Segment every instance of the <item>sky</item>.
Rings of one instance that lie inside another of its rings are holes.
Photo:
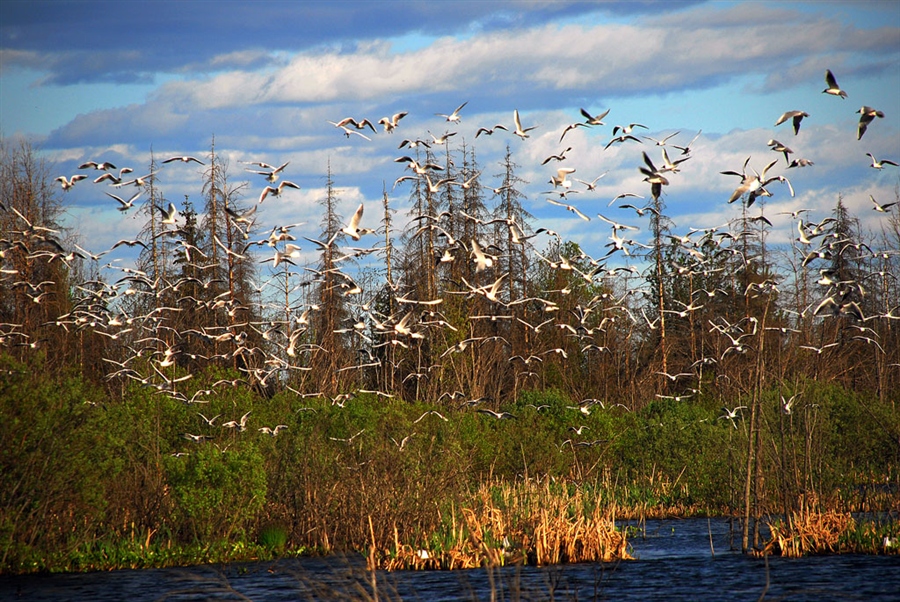
[[[612,230],[597,214],[641,228],[635,238],[646,237],[647,219],[608,203],[625,191],[649,198],[649,185],[642,180],[643,151],[659,166],[664,148],[672,158],[701,131],[679,173],[672,174],[662,196],[677,231],[721,225],[741,212],[740,203],[727,203],[739,180],[720,171],[741,171],[745,160],[757,171],[779,158],[768,174],[788,176],[796,195],[774,182],[763,210],[773,222],[772,244],[788,242],[792,232],[789,211],[810,208],[810,219],[828,217],[840,196],[866,229],[878,233],[885,215],[872,210],[870,195],[883,204],[895,199],[900,183],[900,168],[873,169],[868,154],[900,162],[900,2],[674,2],[422,1],[234,2],[226,0],[134,2],[7,0],[0,4],[0,133],[6,138],[27,137],[61,175],[72,176],[84,160],[107,161],[147,173],[152,149],[157,161],[175,155],[206,156],[214,135],[217,152],[228,159],[232,182],[247,181],[242,202],[253,205],[267,182],[246,170],[253,161],[287,166],[282,177],[301,186],[259,206],[260,232],[279,224],[306,222],[309,236],[318,236],[326,173],[330,164],[342,215],[349,217],[361,202],[365,207],[362,227],[380,225],[382,190],[387,189],[402,224],[409,206],[409,182],[393,183],[408,171],[393,159],[411,152],[397,147],[401,141],[455,132],[450,144],[474,146],[484,185],[499,186],[500,161],[509,144],[534,227],[549,227],[595,256],[604,254]],[[65,194],[65,222],[95,252],[138,232],[141,223],[103,193],[117,190],[85,179]],[[201,167],[173,162],[159,171],[159,184],[168,200],[201,203]],[[548,201],[549,180],[561,165],[577,170],[570,177],[589,182],[602,175],[592,192],[576,181],[567,201],[592,219],[587,221]],[[377,119],[407,111],[396,131],[346,137],[329,123],[347,117]],[[525,140],[503,131],[474,138],[478,128],[500,123],[512,129],[516,109],[525,127],[536,126]],[[766,144],[774,138],[814,165],[788,170],[784,157]],[[865,104],[884,112],[857,141],[858,109]],[[602,126],[574,128],[560,141],[565,126],[582,121],[581,108],[595,115],[610,110]],[[614,126],[633,124],[639,140],[608,146]],[[790,123],[774,126],[781,113],[793,110],[809,112],[795,136]],[[824,94],[826,69],[831,69],[848,98]],[[458,124],[441,118],[465,102]],[[564,162],[541,162],[571,146]]]

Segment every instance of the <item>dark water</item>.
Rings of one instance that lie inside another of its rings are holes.
[[[759,600],[765,592],[765,600],[817,601],[836,600],[900,600],[900,557],[848,555],[793,559],[771,558],[767,561],[751,558],[729,548],[732,540],[728,522],[724,520],[691,519],[687,520],[648,521],[644,533],[631,536],[632,554],[639,560],[609,564],[584,564],[539,568],[506,567],[501,569],[445,572],[377,572],[377,599],[434,601],[473,600],[655,600],[678,601],[713,600]],[[182,601],[217,600],[374,600],[371,578],[361,557],[287,560],[222,566],[39,576],[0,577],[0,600],[46,601],[51,600],[140,602],[153,600]]]

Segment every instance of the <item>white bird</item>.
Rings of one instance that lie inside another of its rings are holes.
[[[351,129],[344,125],[339,125],[338,123],[327,120],[326,121],[337,128],[341,129],[346,137],[349,138],[351,134],[356,135],[366,140],[370,141],[372,139],[358,131]]]
[[[81,174],[74,174],[69,180],[64,176],[60,176],[55,179],[55,181],[59,181],[63,190],[67,192],[74,186],[76,182],[87,178],[88,176]]]
[[[195,162],[201,165],[206,165],[203,162],[191,156],[174,156],[161,162],[164,164],[166,164],[178,161],[185,163]]]
[[[822,91],[824,93],[837,96],[843,98],[847,98],[847,93],[840,88],[836,81],[836,78],[830,70],[826,69],[825,77],[827,85],[827,88]]]
[[[139,191],[131,197],[128,201],[126,201],[119,197],[108,192],[104,193],[106,194],[120,203],[122,205],[117,209],[122,212],[126,211],[132,207],[134,202],[142,195],[142,191]]]
[[[88,169],[92,168],[98,170],[106,171],[110,169],[116,169],[115,165],[109,162],[98,163],[94,161],[89,161],[79,165],[78,169]]]
[[[529,138],[528,132],[536,128],[538,126],[533,126],[526,128],[522,127],[518,111],[516,108],[514,111],[514,119],[515,129],[514,134],[518,136],[522,139]]]
[[[796,110],[792,111],[788,111],[782,114],[776,122],[775,127],[783,123],[791,118],[795,137],[798,133],[802,119],[809,116],[809,114],[803,111]]]
[[[860,113],[860,117],[858,127],[858,141],[862,138],[866,131],[868,126],[876,117],[883,118],[885,114],[881,111],[867,106],[863,106],[856,112]]]
[[[374,231],[370,229],[363,229],[359,228],[359,223],[363,214],[364,209],[364,205],[360,204],[351,219],[348,225],[344,227],[341,231],[349,236],[356,241],[360,240],[362,235],[373,233]]]
[[[383,125],[385,132],[389,133],[393,133],[393,130],[397,128],[400,120],[408,114],[408,113],[404,111],[394,114],[391,118],[385,117],[381,118],[378,123]]]
[[[472,249],[471,254],[476,265],[476,273],[492,267],[493,263],[493,258],[484,254],[476,240],[472,238],[471,243]]]
[[[163,217],[161,224],[175,224],[175,221],[178,214],[177,210],[174,204],[169,203],[168,208],[165,210],[158,206],[155,207],[160,211]]]
[[[871,167],[877,169],[883,169],[884,165],[898,166],[898,163],[893,161],[884,159],[880,161],[877,160],[875,156],[870,153],[865,154],[870,157],[872,161]]]
[[[557,170],[556,176],[551,176],[549,183],[553,184],[554,188],[561,186],[566,189],[571,188],[572,182],[566,178],[568,175],[574,173],[577,169],[569,167],[562,167]]]
[[[604,112],[595,116],[593,116],[582,107],[579,112],[585,117],[585,123],[592,126],[599,125],[605,125],[602,119],[606,117],[609,113],[611,109],[608,109]]]
[[[897,202],[892,202],[883,204],[879,204],[871,194],[870,199],[874,205],[872,209],[879,212],[887,213],[889,208],[897,204]]]
[[[467,101],[458,106],[450,115],[436,113],[437,116],[445,117],[447,122],[460,122],[460,117],[459,112],[467,105],[468,101]]]
[[[285,187],[293,188],[299,190],[300,186],[290,181],[284,180],[276,187],[268,186],[264,188],[258,200],[258,204],[263,202],[266,197],[270,195],[275,196],[279,196],[283,192]]]

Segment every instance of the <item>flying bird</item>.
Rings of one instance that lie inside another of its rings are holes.
[[[480,127],[476,132],[475,138],[476,138],[483,133],[490,136],[493,135],[494,131],[500,129],[498,130],[508,131],[507,127],[501,124],[495,124],[492,128]]]
[[[883,169],[884,165],[898,166],[898,163],[893,161],[884,159],[880,161],[876,159],[876,157],[870,153],[865,154],[870,157],[872,161],[871,167],[877,169]]]
[[[514,109],[514,119],[515,129],[514,134],[518,136],[522,139],[529,138],[528,132],[536,128],[538,126],[532,126],[527,128],[523,128],[520,119],[518,109]]]
[[[833,73],[828,68],[825,73],[825,79],[828,87],[822,91],[824,93],[837,96],[843,98],[847,98],[847,93],[840,88]]]
[[[161,162],[164,164],[173,163],[171,162],[180,161],[186,163],[194,162],[200,165],[206,165],[203,162],[191,156],[174,156]]]
[[[881,111],[867,106],[863,106],[857,111],[860,115],[858,130],[858,141],[862,138],[866,131],[869,125],[876,117],[883,118],[885,114]]]
[[[67,180],[66,176],[60,176],[55,179],[55,181],[59,181],[63,190],[67,192],[74,186],[76,182],[87,178],[88,176],[81,174],[77,174],[68,179]]]
[[[284,191],[285,187],[293,188],[299,190],[300,186],[290,181],[284,180],[276,187],[268,186],[264,188],[258,200],[258,204],[263,202],[266,197],[270,195],[275,196],[279,196]]]
[[[436,113],[437,116],[445,117],[447,122],[460,122],[460,117],[459,112],[467,105],[468,101],[467,101],[458,106],[450,115],[444,114]]]
[[[609,108],[604,112],[595,116],[593,116],[587,111],[582,107],[580,110],[581,115],[585,117],[585,124],[592,126],[599,125],[601,126],[606,124],[602,120],[609,114],[610,110]]]
[[[802,119],[809,116],[809,114],[803,111],[796,110],[792,111],[788,111],[781,115],[774,125],[777,126],[783,123],[791,118],[794,132],[796,136],[798,133]]]
[[[126,201],[119,197],[108,192],[104,193],[106,194],[120,203],[121,205],[117,210],[124,212],[130,209],[133,205],[133,204],[142,193],[142,191],[139,191],[131,197],[128,201]]]
[[[394,114],[391,118],[385,117],[381,118],[378,122],[379,124],[383,125],[385,132],[389,133],[393,133],[393,130],[397,128],[400,120],[408,114],[406,111],[405,111]]]

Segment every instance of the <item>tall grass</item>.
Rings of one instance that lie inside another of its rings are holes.
[[[582,415],[574,401],[555,391],[527,391],[505,409],[517,418],[500,421],[463,407],[427,405],[358,394],[340,407],[325,399],[303,399],[286,392],[267,399],[248,389],[222,389],[205,404],[187,404],[134,384],[122,402],[112,402],[74,376],[45,379],[40,365],[24,366],[0,355],[0,365],[9,371],[0,386],[0,571],[70,570],[201,562],[214,558],[243,559],[300,551],[375,553],[377,566],[476,566],[518,562],[541,564],[625,556],[611,519],[736,514],[748,433],[745,422],[720,419],[722,401],[702,394],[687,401],[655,400],[636,413],[609,405]],[[890,429],[899,430],[892,415],[872,408],[868,398],[833,385],[806,383],[804,396],[789,416],[780,413],[781,388],[765,392],[761,424],[768,432],[761,474],[766,485],[758,498],[764,516],[782,516],[785,523],[802,508],[797,501],[816,494],[819,509],[841,513],[898,509],[898,461]],[[199,391],[236,374],[217,370],[188,381]],[[217,426],[249,412],[249,426],[243,433]],[[256,430],[277,424],[289,425],[274,438]],[[211,427],[198,414],[222,416]],[[199,442],[186,440],[185,433],[209,437]],[[285,537],[265,531],[275,524]],[[858,523],[845,537],[864,530]],[[424,412],[438,409],[445,419]],[[583,426],[581,436],[568,429]]]

